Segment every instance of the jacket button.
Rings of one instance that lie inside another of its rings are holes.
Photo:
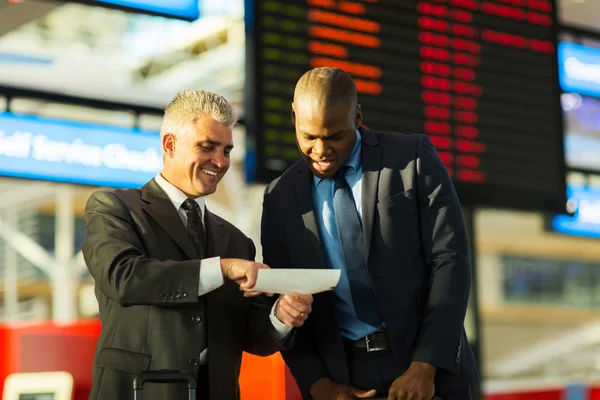
[[[202,319],[200,315],[195,315],[192,317],[192,321],[197,324],[198,323],[202,321]]]
[[[181,298],[182,296],[182,294],[178,292],[176,294],[175,292],[174,298],[177,299]]]
[[[194,358],[188,361],[189,365],[193,367],[197,367],[199,364],[199,360]]]
[[[182,298],[186,298],[187,297],[187,293],[185,292],[184,292],[181,294]]]

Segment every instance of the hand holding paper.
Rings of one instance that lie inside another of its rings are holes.
[[[313,294],[326,291],[331,290],[338,284],[340,277],[340,270],[328,269],[260,269],[253,290],[259,292],[285,294],[297,293],[302,294]]]

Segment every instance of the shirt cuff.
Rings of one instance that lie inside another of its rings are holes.
[[[224,279],[222,273],[220,262],[220,257],[212,257],[214,258],[201,259],[200,264],[199,282],[198,291],[198,296],[204,295],[218,288],[224,284]]]
[[[270,315],[270,319],[272,324],[276,331],[278,338],[281,339],[285,338],[290,333],[293,328],[281,322],[275,315],[275,309],[279,300],[277,300],[273,306]]]

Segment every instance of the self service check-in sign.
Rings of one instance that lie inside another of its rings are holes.
[[[559,44],[558,48],[559,68],[559,76],[562,89],[567,92],[574,92],[595,97],[600,97],[600,49],[593,48],[571,43],[564,42]]]
[[[120,187],[140,187],[162,169],[162,157],[160,147],[159,132],[146,131],[28,116],[0,113],[0,175],[12,177],[25,178],[99,186]]]

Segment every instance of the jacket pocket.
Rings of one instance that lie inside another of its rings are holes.
[[[148,370],[151,360],[151,356],[141,353],[137,353],[115,348],[105,348],[100,351],[97,358],[97,366],[113,369],[118,371],[136,374]]]
[[[408,189],[407,191],[401,192],[380,200],[377,204],[378,209],[382,210],[396,204],[402,204],[411,205],[412,201],[413,193],[413,189]]]

